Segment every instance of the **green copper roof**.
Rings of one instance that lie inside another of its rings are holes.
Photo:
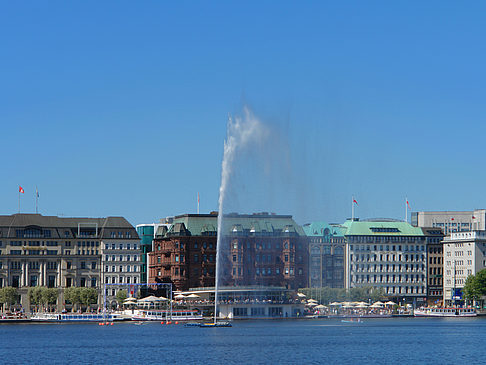
[[[293,220],[291,216],[283,215],[259,214],[245,215],[229,214],[224,217],[223,223],[225,234],[244,233],[253,233],[256,235],[270,235],[281,232],[286,233],[296,234],[303,237],[305,234],[302,228]],[[186,214],[174,218],[173,225],[169,231],[173,229],[177,223],[184,223],[186,229],[190,231],[192,235],[196,236],[203,235],[211,235],[211,232],[217,232],[217,215],[213,214]]]
[[[325,222],[321,221],[316,221],[318,222],[314,222],[306,224],[302,227],[306,235],[312,237],[322,237],[327,235],[338,236],[343,237],[345,232],[346,232],[347,228],[341,225],[333,224],[329,224]]]
[[[345,236],[354,235],[372,235],[395,236],[425,236],[421,228],[412,226],[408,222],[398,221],[354,221],[348,220],[343,224],[347,229]]]

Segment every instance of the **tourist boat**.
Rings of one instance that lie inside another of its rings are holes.
[[[131,319],[137,321],[164,321],[168,320],[177,321],[181,321],[202,320],[203,318],[202,314],[196,310],[172,310],[172,312],[169,310],[135,310],[133,314],[131,314]]]
[[[341,322],[346,323],[362,323],[362,322],[361,318],[352,318],[348,319],[345,319],[341,320]]]
[[[31,321],[36,322],[106,322],[119,321],[125,319],[118,314],[106,313],[107,314],[99,313],[37,313],[31,316]]]
[[[477,311],[473,308],[449,307],[428,307],[424,308],[414,309],[414,316],[419,317],[472,317],[477,316]]]

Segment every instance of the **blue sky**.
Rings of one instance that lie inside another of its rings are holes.
[[[1,215],[17,212],[18,185],[23,185],[22,212],[34,212],[34,187],[40,188],[40,212],[47,215],[86,216],[123,215],[134,224],[156,221],[162,217],[196,211],[197,191],[201,196],[201,212],[216,210],[227,114],[239,115],[246,104],[263,122],[271,124],[284,143],[274,149],[290,156],[289,172],[262,177],[250,159],[238,168],[241,186],[238,208],[243,212],[270,211],[294,215],[299,224],[318,219],[336,222],[349,218],[352,194],[358,201],[357,216],[403,218],[405,195],[414,210],[459,210],[486,207],[482,183],[486,175],[482,160],[485,129],[485,3],[429,2],[267,2],[167,2],[153,1],[15,2],[1,1],[0,34],[2,48],[0,66],[1,177],[0,182]]]

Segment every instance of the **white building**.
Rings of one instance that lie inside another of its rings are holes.
[[[456,299],[459,299],[466,280],[469,275],[473,275],[482,269],[486,267],[486,231],[473,231],[471,232],[462,232],[454,233],[444,239],[443,252],[444,250],[444,303],[450,304],[453,299],[454,288],[456,295]]]
[[[452,233],[471,231],[486,230],[486,209],[477,209],[472,211],[431,211],[427,212],[423,211],[419,212],[412,212],[411,217],[411,222],[413,226],[420,227],[434,227],[441,228],[446,236]]]
[[[441,230],[425,229],[414,227],[406,222],[387,219],[380,220],[354,221],[349,220],[343,224],[347,229],[345,234],[346,242],[346,262],[345,266],[346,272],[346,288],[361,287],[369,287],[382,288],[385,294],[397,298],[397,300],[411,302],[425,302],[427,294],[427,244],[441,241],[442,235]]]
[[[130,225],[125,227],[119,225],[110,230],[110,227],[104,227],[105,233],[101,242],[102,283],[106,288],[106,301],[107,305],[116,306],[115,296],[118,291],[123,289],[127,290],[129,296],[136,293],[138,286],[132,284],[141,284],[141,279],[140,240],[134,227]]]

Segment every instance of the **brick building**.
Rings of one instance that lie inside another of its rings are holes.
[[[223,222],[223,232],[221,258],[221,285],[234,286],[260,285],[267,286],[281,286],[294,289],[307,286],[308,272],[308,247],[307,238],[302,229],[290,216],[263,213],[249,215],[231,214],[225,215]],[[176,289],[185,290],[194,287],[203,287],[214,286],[216,266],[217,213],[210,214],[188,214],[175,217],[170,228],[160,227],[155,235],[153,251],[149,255],[149,281],[172,282]]]

